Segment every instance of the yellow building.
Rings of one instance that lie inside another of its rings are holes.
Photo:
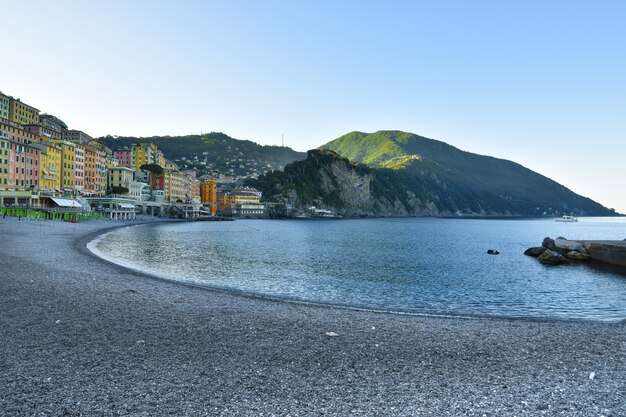
[[[108,170],[108,185],[109,189],[113,189],[115,187],[123,187],[130,190],[130,185],[134,178],[134,171],[128,167],[120,166],[109,166],[107,170]]]
[[[117,166],[113,162],[112,151],[107,147],[96,141],[94,141],[89,144],[93,147],[95,154],[95,172],[93,180],[94,184],[94,193],[97,195],[104,196],[107,191],[107,183],[108,181],[107,166]]]
[[[61,179],[61,189],[65,195],[71,194],[75,194],[75,152],[76,144],[66,141],[52,140],[51,142],[59,146],[62,150]]]
[[[52,143],[44,141],[40,141],[38,145],[41,149],[40,164],[40,192],[44,195],[58,195],[62,187],[61,184],[61,169],[63,162],[63,153],[61,147]]]
[[[172,162],[166,162],[164,172],[164,182],[165,200],[172,203],[179,201],[186,201],[187,197],[186,194],[184,174],[181,172],[176,164]]]
[[[140,143],[132,145],[131,154],[131,168],[135,171],[140,171],[140,166],[148,164],[156,164],[164,168],[166,163],[162,152],[158,150],[157,145],[153,143]]]
[[[35,124],[39,123],[39,110],[20,101],[20,99],[14,99],[13,97],[9,97],[9,120],[24,125],[31,124]]]
[[[262,194],[260,191],[250,187],[240,187],[230,192],[217,195],[217,211],[221,214],[227,216],[252,215],[258,216],[264,214],[265,209],[264,205],[260,202]]]
[[[206,204],[210,204],[210,209],[211,215],[215,215],[217,208],[217,182],[215,178],[211,178],[204,181],[201,185],[201,199],[202,203]]]

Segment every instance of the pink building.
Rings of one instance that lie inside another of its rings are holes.
[[[119,162],[120,166],[131,168],[131,159],[132,151],[128,149],[123,149],[119,150],[115,150],[113,153],[114,158]]]
[[[40,150],[33,144],[35,137],[32,133],[25,131],[20,125],[7,121],[1,121],[0,126],[0,188],[11,191],[25,191],[38,189],[39,185],[39,172]]]

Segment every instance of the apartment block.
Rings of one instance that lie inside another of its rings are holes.
[[[41,195],[54,196],[61,194],[61,177],[62,151],[61,147],[50,142],[42,141],[34,145],[40,149],[40,170],[39,189]]]
[[[87,144],[94,140],[91,136],[79,130],[68,130],[67,135],[67,140],[68,140],[74,143]]]
[[[85,178],[85,146],[79,143],[76,143],[75,152],[75,165],[74,163],[75,171],[74,173],[75,177],[75,186],[74,184],[75,191],[82,195],[85,191],[85,186],[84,182]]]
[[[97,150],[94,146],[90,145],[85,145],[84,168],[84,191],[86,195],[96,195],[96,178],[97,172],[96,168],[97,162]]]
[[[131,182],[133,182],[133,177],[134,171],[128,167],[118,166],[108,166],[108,185],[109,189],[113,189],[115,187],[123,187],[130,190]]]
[[[217,182],[215,178],[205,179],[201,184],[201,202],[205,204],[210,204],[210,209],[211,215],[215,215],[217,208]]]
[[[68,141],[58,141],[54,140],[50,142],[58,145],[62,150],[61,180],[61,185],[64,195],[72,195],[75,191],[75,164],[76,144]]]
[[[37,124],[39,121],[39,110],[31,106],[24,103],[19,99],[14,99],[13,97],[9,97],[9,120],[22,125]]]
[[[185,201],[187,198],[185,191],[185,185],[184,176],[175,163],[166,160],[164,171],[164,184],[165,198],[167,202]]]
[[[159,151],[156,144],[152,143],[139,143],[133,145],[131,149],[131,160],[130,167],[136,171],[140,171],[140,166],[147,164],[156,164],[162,167],[165,167],[166,163],[164,156],[161,151]]]
[[[26,132],[19,124],[3,119],[0,123],[0,189],[16,191],[36,190],[39,185],[39,168],[40,150],[32,145],[35,141],[35,136],[29,132]]]
[[[115,159],[117,159],[118,162],[120,166],[124,166],[129,168],[134,169],[134,163],[132,163],[132,151],[129,149],[121,149],[113,151],[113,155]]]
[[[10,97],[0,92],[0,120],[5,119],[3,120],[7,120],[9,119],[9,115]]]

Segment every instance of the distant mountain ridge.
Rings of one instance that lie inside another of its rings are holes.
[[[283,169],[288,163],[306,158],[306,153],[294,151],[289,147],[260,145],[252,141],[235,139],[223,133],[213,132],[200,135],[139,137],[107,136],[98,139],[112,149],[129,148],[135,143],[155,143],[167,159],[175,162],[183,169],[198,169],[198,175],[213,175],[219,173],[224,175],[245,176],[259,175],[270,170]]]
[[[260,178],[255,184],[267,193],[267,197],[278,200],[286,195],[300,207],[310,204],[330,208],[346,216],[382,215],[479,216],[553,216],[572,213],[581,216],[615,215],[615,212],[587,198],[577,194],[557,183],[514,162],[462,151],[443,142],[400,131],[380,131],[375,133],[351,132],[309,152],[307,161],[294,162],[286,167],[283,173],[269,173]]]

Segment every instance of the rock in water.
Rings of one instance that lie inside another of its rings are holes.
[[[537,258],[541,263],[552,264],[558,264],[567,263],[569,260],[562,255],[554,251],[548,249]]]
[[[537,257],[544,253],[547,249],[548,248],[542,247],[531,247],[524,252],[524,255],[530,256]]]
[[[592,258],[589,254],[576,251],[568,251],[565,256],[569,259],[575,260],[586,261],[590,260]]]
[[[555,241],[549,237],[545,237],[542,243],[542,247],[543,247],[547,249],[552,250],[554,251],[556,248]]]
[[[583,245],[579,242],[575,241],[571,241],[564,238],[558,238],[554,241],[556,248],[566,250],[567,252],[572,251],[579,252],[586,255],[587,251]]]

